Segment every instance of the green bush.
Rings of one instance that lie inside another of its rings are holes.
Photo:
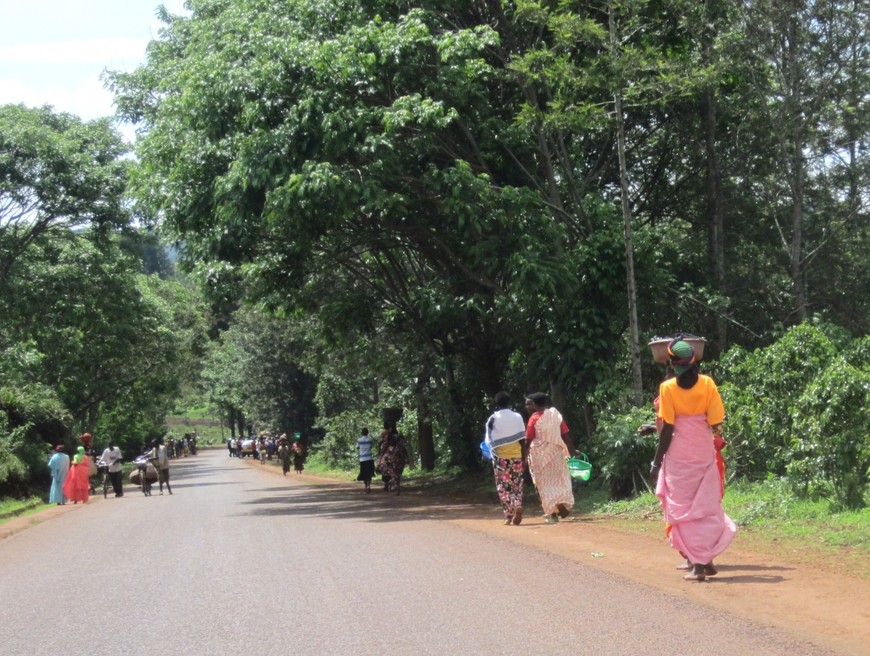
[[[808,386],[796,404],[793,413],[795,432],[792,440],[795,459],[788,466],[789,477],[809,491],[818,490],[829,480],[835,500],[845,508],[856,509],[863,507],[870,477],[870,383],[870,371],[857,369],[841,358],[836,358]]]
[[[809,324],[802,324],[791,329],[778,341],[767,348],[748,353],[738,348],[728,352],[718,366],[720,387],[726,411],[725,434],[730,446],[729,457],[730,464],[736,475],[761,480],[772,474],[779,476],[786,475],[788,466],[795,456],[796,447],[793,408],[817,374],[825,369],[837,354],[836,347],[820,329]]]
[[[647,409],[633,408],[621,414],[603,414],[599,418],[595,434],[593,451],[590,455],[593,465],[593,475],[602,480],[609,487],[611,499],[620,499],[635,495],[648,489],[650,464],[658,443],[656,434],[643,436],[638,433],[639,426],[655,421],[651,406]]]
[[[46,465],[52,446],[64,442],[68,434],[67,414],[54,390],[33,380],[32,371],[37,365],[41,356],[26,344],[18,345],[0,353],[0,460],[0,496],[15,496],[28,495],[30,486],[48,481],[49,473]]]

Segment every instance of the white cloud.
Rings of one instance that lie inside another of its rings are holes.
[[[112,103],[112,94],[104,88],[98,73],[87,78],[76,80],[74,84],[43,86],[36,87],[15,79],[0,79],[0,104],[11,103],[21,103],[33,107],[51,104],[56,110],[75,114],[86,120],[112,115],[114,111]]]

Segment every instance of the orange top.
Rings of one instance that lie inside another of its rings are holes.
[[[657,416],[669,424],[673,425],[677,415],[706,415],[708,425],[713,426],[719,424],[724,420],[725,412],[718,389],[712,378],[704,375],[699,375],[698,381],[692,388],[687,390],[678,386],[676,377],[661,383],[659,391],[660,404]]]

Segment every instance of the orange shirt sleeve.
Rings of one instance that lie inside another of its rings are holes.
[[[666,381],[660,384],[659,395],[658,418],[667,423],[673,425],[675,421],[676,412],[672,396],[670,393],[670,386]]]

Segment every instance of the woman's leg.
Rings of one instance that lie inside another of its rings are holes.
[[[493,471],[497,493],[502,506],[505,524],[510,524],[513,517],[513,505],[511,501],[511,484],[509,472],[510,461],[502,458],[493,457]]]

